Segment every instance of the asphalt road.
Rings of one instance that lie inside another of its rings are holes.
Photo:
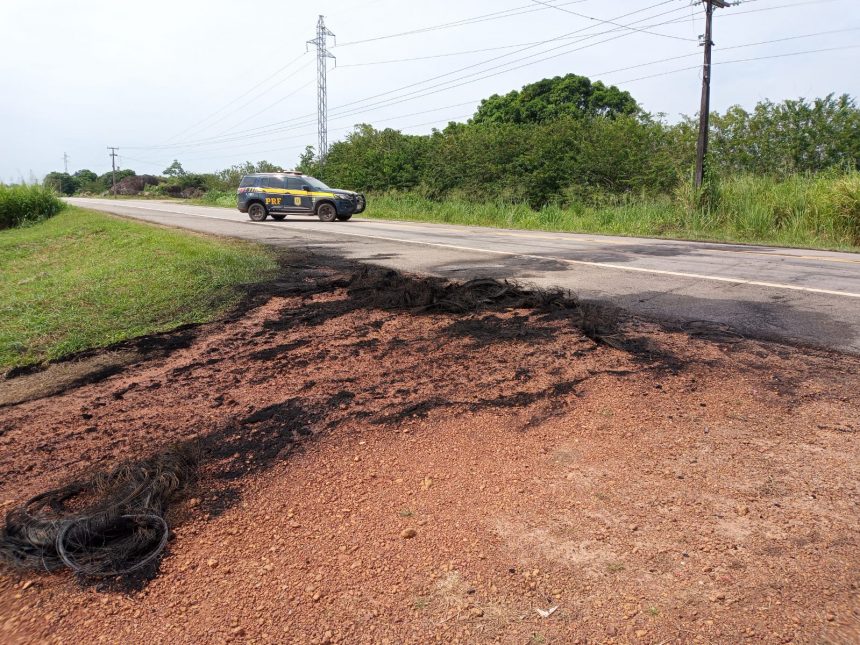
[[[567,287],[586,299],[609,301],[645,318],[682,323],[705,321],[728,325],[746,336],[784,340],[860,354],[860,254],[579,234],[539,232],[375,220],[357,218],[345,223],[323,223],[312,217],[288,216],[284,222],[252,222],[237,210],[149,200],[117,200],[70,198],[72,204],[156,223],[283,246],[300,247],[403,270],[463,279],[475,277],[513,278],[537,285]]]

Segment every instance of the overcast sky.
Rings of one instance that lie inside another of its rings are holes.
[[[118,0],[0,0],[0,78],[4,94],[0,106],[0,180],[16,181],[63,168],[63,153],[69,154],[69,172],[87,167],[101,174],[111,167],[106,145],[119,146],[122,167],[158,174],[176,157],[187,170],[209,171],[247,160],[267,160],[291,168],[306,144],[316,144],[315,52],[304,53],[320,12],[337,38],[330,40],[329,100],[329,141],[336,140],[360,122],[421,134],[471,115],[480,99],[544,78],[574,72],[629,90],[647,111],[666,114],[669,121],[697,111],[701,78],[699,68],[664,74],[701,63],[702,7],[686,0],[437,0],[428,3],[397,0],[328,0],[297,2],[281,0],[148,0],[144,3]],[[712,108],[721,111],[735,103],[751,108],[758,100],[822,96],[832,92],[860,95],[860,5],[854,0],[749,0],[716,12]],[[835,50],[736,63],[730,61],[831,48]]]

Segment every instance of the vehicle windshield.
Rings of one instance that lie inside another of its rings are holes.
[[[330,190],[332,189],[319,180],[313,177],[307,176],[303,176],[302,181],[313,189],[318,190]]]

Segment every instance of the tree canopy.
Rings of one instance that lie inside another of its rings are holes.
[[[482,101],[472,121],[476,124],[505,123],[523,124],[548,122],[564,116],[581,117],[632,115],[639,111],[639,106],[630,94],[614,86],[607,86],[598,81],[592,83],[588,77],[571,74],[542,80],[525,86],[519,91],[513,91],[503,96],[496,94]]]
[[[186,172],[179,161],[175,158],[172,163],[163,171],[163,175],[170,177],[182,177],[186,175]]]

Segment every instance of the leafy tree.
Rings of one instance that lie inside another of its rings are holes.
[[[406,135],[392,129],[377,130],[367,124],[360,124],[343,141],[332,144],[322,167],[317,169],[323,180],[364,190],[407,189],[417,186],[420,181],[427,145],[427,137]],[[306,155],[311,150],[306,148]]]
[[[238,186],[243,176],[257,172],[283,172],[284,169],[280,166],[264,160],[255,163],[248,161],[241,164],[237,164],[225,169],[218,171],[212,175],[205,175],[207,187],[213,190],[228,191],[235,190]]]
[[[606,86],[599,81],[593,83],[586,77],[573,74],[542,80],[525,86],[519,91],[513,91],[503,96],[494,95],[482,101],[472,121],[476,124],[505,123],[542,123],[565,116],[582,117],[632,115],[639,111],[638,105],[630,94],[614,86]]]
[[[43,185],[51,188],[57,192],[66,195],[72,195],[77,191],[80,185],[79,179],[64,172],[52,172],[47,174],[43,182]]]
[[[319,173],[319,166],[316,160],[316,155],[314,146],[308,144],[300,157],[296,169],[303,173],[315,176]]]
[[[799,172],[820,172],[831,168],[860,169],[860,109],[849,95],[830,95],[810,101],[802,98],[775,103],[769,100],[761,101],[750,112],[739,106],[730,107],[724,114],[714,113],[711,117],[710,164],[721,175],[746,173],[782,176]],[[688,118],[675,127],[679,150],[694,147],[698,127],[696,119]]]
[[[273,172],[284,172],[285,169],[279,165],[264,160],[258,162],[254,167],[254,172],[262,173]]]
[[[94,172],[88,169],[82,169],[75,172],[72,176],[79,183],[75,193],[85,192],[92,193],[98,193],[106,189],[99,181],[98,175]]]
[[[88,169],[83,169],[76,171],[73,175],[81,184],[95,182],[98,180],[98,175],[94,172]]]
[[[174,159],[172,163],[163,171],[163,175],[170,177],[182,177],[187,174],[178,160]]]

